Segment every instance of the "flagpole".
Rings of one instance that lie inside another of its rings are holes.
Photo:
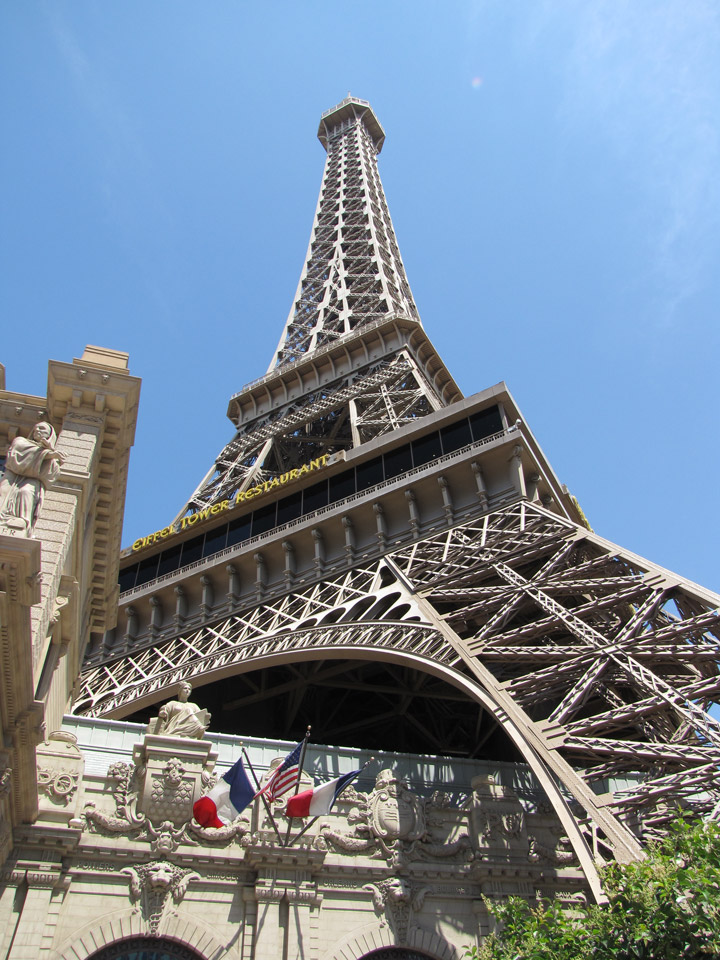
[[[322,816],[322,814],[312,818],[295,836],[287,846],[291,846]],[[358,777],[370,763],[375,762],[375,758],[373,756],[365,762],[358,773]],[[338,794],[335,800],[336,800],[353,781],[349,781]]]
[[[311,726],[308,725],[303,742],[295,787],[295,796],[299,791],[300,780],[303,769],[307,745],[311,731]],[[289,846],[288,840],[292,827],[292,822],[289,817],[284,841],[281,846]]]
[[[271,810],[270,806],[264,793],[260,792],[260,783],[245,747],[243,745],[242,749],[242,753],[254,778],[258,792],[256,795],[261,797],[267,813],[270,818],[271,822],[280,844],[283,845],[281,836],[276,822]]]

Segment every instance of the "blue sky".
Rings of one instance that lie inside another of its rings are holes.
[[[233,431],[224,413],[229,395],[266,370],[291,305],[308,241],[325,155],[315,136],[320,113],[349,93],[370,100],[388,135],[379,167],[410,282],[426,329],[466,396],[505,379],[560,478],[578,498],[597,532],[715,590],[720,589],[717,432],[720,275],[720,8],[709,0],[503,0],[438,4],[429,0],[366,0],[361,4],[282,0],[252,4],[236,0],[124,0],[120,2],[5,0],[0,9],[0,174],[2,354],[9,389],[44,394],[47,358],[70,360],[89,342],[129,351],[132,372],[143,378],[139,426],[131,461],[124,543],[166,524],[183,504]]]

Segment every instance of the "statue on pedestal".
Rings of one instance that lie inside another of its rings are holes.
[[[179,684],[178,693],[178,699],[165,704],[160,708],[157,722],[154,731],[157,735],[179,737],[194,739],[202,739],[211,719],[211,713],[188,700],[192,691],[191,683],[183,681]]]
[[[41,504],[45,487],[57,479],[65,456],[55,449],[56,433],[48,422],[39,422],[32,430],[29,438],[15,437],[8,450],[4,474],[0,480],[0,532],[12,535],[31,537]]]

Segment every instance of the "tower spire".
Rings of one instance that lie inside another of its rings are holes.
[[[292,362],[361,326],[393,313],[419,320],[397,243],[377,166],[377,158],[385,139],[384,131],[368,102],[350,96],[322,114],[317,136],[327,151],[327,159],[308,250],[293,304],[269,369]]]

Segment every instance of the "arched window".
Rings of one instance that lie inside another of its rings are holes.
[[[194,950],[178,942],[164,938],[140,936],[116,942],[104,947],[90,956],[87,960],[205,960],[202,956]]]

